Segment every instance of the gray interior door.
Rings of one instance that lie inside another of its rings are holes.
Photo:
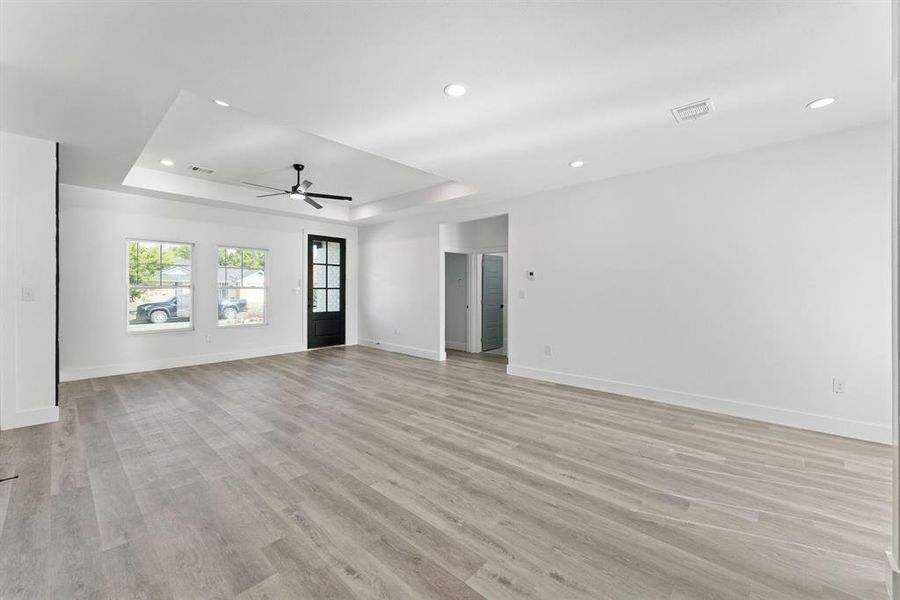
[[[503,260],[500,256],[483,255],[482,264],[482,352],[503,347]]]

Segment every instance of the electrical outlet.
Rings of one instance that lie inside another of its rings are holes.
[[[393,331],[395,335],[398,335],[399,334],[399,330],[400,329],[396,328],[395,327]]]
[[[834,378],[833,381],[833,394],[844,394],[846,390],[846,383],[844,379]]]
[[[21,291],[21,298],[23,302],[31,302],[35,301],[35,297],[34,288],[23,287]]]
[[[525,299],[526,297],[526,292],[524,289],[520,289],[518,293],[520,299]]]
[[[545,355],[548,356],[552,356],[552,346],[550,345],[545,345],[544,350]]]
[[[206,343],[212,343],[213,340],[212,335],[206,335],[205,338]]]

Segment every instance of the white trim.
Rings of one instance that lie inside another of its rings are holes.
[[[507,373],[511,375],[633,397],[673,405],[815,431],[886,444],[891,444],[892,432],[891,427],[875,424],[743,402],[647,386],[515,365],[507,365]]]
[[[480,248],[473,247],[467,248],[455,247],[451,248],[451,247],[442,248],[442,252],[448,252],[458,254],[485,254],[508,253],[508,246],[494,246],[492,247],[478,247]]]
[[[360,338],[358,341],[359,345],[422,358],[439,361],[446,360],[446,352],[437,352],[432,350],[382,342],[374,340]]]
[[[62,382],[142,372],[207,364],[306,351],[305,344],[292,344],[283,346],[200,355],[196,355],[155,360],[143,361],[136,363],[132,362],[81,368],[65,368],[60,370],[60,381]]]
[[[465,342],[451,341],[447,340],[445,344],[446,349],[461,351],[467,351],[467,345]]]
[[[900,572],[892,554],[890,551],[886,551],[885,553],[886,565],[885,563],[886,580],[885,578],[889,600],[897,600],[900,595]]]
[[[59,420],[59,410],[57,406],[51,406],[21,411],[11,412],[5,415],[1,430],[6,430],[42,424],[55,422]]]
[[[469,308],[466,318],[466,333],[468,340],[466,351],[474,353],[481,352],[481,261],[478,257],[482,255],[473,253],[468,255],[466,261],[466,274],[468,278],[469,288],[468,296]]]

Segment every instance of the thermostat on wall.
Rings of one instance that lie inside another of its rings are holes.
[[[528,280],[534,280],[535,278],[535,272],[533,271],[527,271],[526,275]]]

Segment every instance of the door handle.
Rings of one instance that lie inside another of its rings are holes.
[[[500,309],[503,309],[505,305],[503,304],[501,304],[500,307]]]

